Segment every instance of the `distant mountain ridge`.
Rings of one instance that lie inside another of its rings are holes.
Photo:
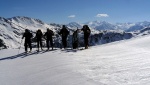
[[[86,24],[93,28],[97,30],[121,30],[128,31],[128,32],[140,30],[147,27],[150,27],[150,22],[146,21],[134,23],[118,23],[114,24],[104,21],[94,21],[92,22],[87,22]]]
[[[133,23],[118,23],[114,24],[104,21],[90,21],[92,22],[81,23],[73,22],[69,22],[71,23],[67,24],[68,27],[73,28],[78,28],[76,27],[81,28],[83,28],[81,27],[85,24],[92,28],[96,30],[121,30],[129,32],[140,30],[144,28],[150,27],[150,22],[146,21]]]

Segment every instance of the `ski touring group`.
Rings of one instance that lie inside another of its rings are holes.
[[[36,39],[37,47],[37,51],[41,50],[39,49],[43,50],[43,46],[42,39],[43,37],[46,41],[46,45],[47,49],[46,51],[50,50],[50,46],[51,46],[51,50],[53,50],[54,46],[53,41],[54,32],[48,28],[47,27],[47,31],[43,34],[41,30],[39,28],[36,32],[35,39]],[[89,45],[89,37],[91,33],[91,31],[89,27],[87,26],[89,25],[84,25],[83,28],[75,30],[73,33],[72,41],[72,45],[73,49],[77,49],[78,47],[78,43],[79,41],[78,36],[78,32],[83,31],[84,35],[84,45],[85,49],[88,49]],[[29,29],[25,29],[25,31],[23,35],[22,39],[25,39],[24,44],[26,54],[28,51],[28,47],[30,50],[29,52],[33,51],[32,50],[32,43],[31,39],[33,38],[33,34],[31,33]],[[67,47],[67,38],[69,34],[69,31],[65,25],[63,25],[62,28],[58,33],[61,37],[62,39],[62,44],[64,49],[68,48]]]

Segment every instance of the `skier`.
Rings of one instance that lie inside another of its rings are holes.
[[[43,50],[42,47],[42,40],[43,34],[41,30],[39,28],[36,33],[36,34],[35,38],[36,36],[38,50],[36,51],[39,51],[39,44],[41,48],[41,50]]]
[[[66,27],[67,26],[63,25],[62,28],[58,34],[62,36],[62,43],[64,47],[64,50],[67,46],[67,38],[69,34],[69,32]]]
[[[78,47],[78,29],[75,31],[74,32],[72,38],[72,43],[73,49],[79,48]]]
[[[24,42],[25,50],[26,54],[28,52],[27,48],[29,45],[30,51],[31,52],[32,51],[31,40],[32,36],[33,37],[32,33],[29,33],[31,32],[27,29],[25,29],[25,33],[23,35],[22,39],[26,38],[25,39],[25,44]]]
[[[49,42],[52,48],[53,51],[53,41],[52,37],[54,34],[54,32],[48,28],[47,27],[47,31],[44,35],[46,39],[47,49],[48,51],[50,47],[49,44]]]
[[[87,49],[89,45],[88,42],[89,42],[89,38],[91,31],[89,27],[87,26],[89,25],[84,25],[82,29],[80,30],[84,32],[84,41],[85,49]]]

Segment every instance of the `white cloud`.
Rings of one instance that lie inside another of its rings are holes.
[[[73,15],[69,15],[71,16],[68,16],[68,18],[75,18],[77,16]]]
[[[107,14],[97,14],[96,17],[109,17],[109,15]]]

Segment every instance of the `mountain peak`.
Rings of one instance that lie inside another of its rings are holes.
[[[78,28],[76,27],[80,28],[83,27],[81,26],[83,25],[76,22],[69,22],[71,23],[67,24],[68,27],[73,28]]]

